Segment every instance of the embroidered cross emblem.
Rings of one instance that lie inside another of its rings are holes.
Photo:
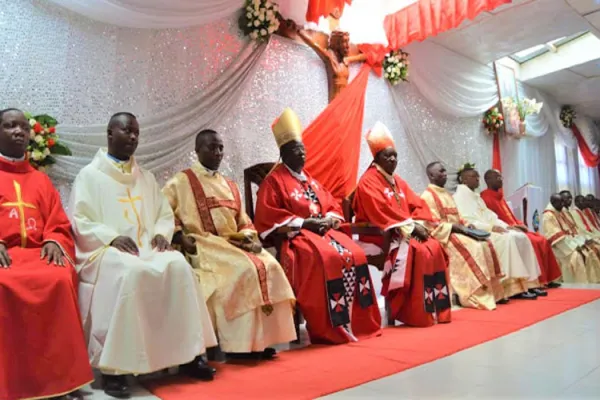
[[[344,308],[346,305],[345,297],[338,293],[335,293],[331,296],[333,297],[330,301],[331,306],[332,310],[336,311],[337,312],[341,312]]]
[[[17,181],[13,181],[15,191],[16,201],[3,203],[2,206],[7,207],[15,207],[18,211],[18,216],[20,223],[21,247],[26,247],[27,241],[27,230],[25,214],[25,208],[33,209],[37,208],[32,204],[24,202],[22,195],[21,186]]]
[[[140,215],[136,207],[135,202],[138,201],[142,204],[142,197],[138,196],[132,197],[131,192],[129,188],[127,188],[127,197],[123,198],[119,198],[117,202],[125,204],[130,205],[130,206],[136,218],[136,222],[138,227],[137,236],[137,242],[138,246],[142,246],[141,238],[142,234],[142,223]],[[127,210],[126,208],[124,211],[124,217],[129,220]]]
[[[394,196],[394,192],[388,188],[385,188],[384,193],[385,196],[389,199],[393,197]]]
[[[428,302],[433,302],[434,297],[434,293],[428,289],[426,289],[425,292],[425,300]]]
[[[369,293],[370,289],[370,282],[364,277],[362,277],[360,282],[359,283],[359,290],[363,295],[367,295]]]
[[[289,195],[297,201],[300,201],[300,197],[301,199],[303,195],[298,189],[294,189],[294,192],[293,192]]]
[[[443,298],[445,296],[448,296],[448,290],[447,286],[443,285],[437,285],[434,289],[434,293],[435,297],[439,297]],[[440,294],[443,295],[445,295],[444,296],[440,296]]]

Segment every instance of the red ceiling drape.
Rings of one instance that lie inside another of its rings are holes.
[[[379,50],[383,52],[380,56],[381,60],[389,50],[396,50],[414,41],[421,41],[429,37],[457,27],[466,19],[473,19],[482,12],[492,10],[504,4],[511,3],[511,0],[420,0],[405,8],[387,16],[384,21],[384,25],[389,45],[385,48],[379,45]],[[367,46],[378,46],[378,45],[361,45],[361,50]]]
[[[356,185],[360,153],[366,88],[371,67],[365,63],[358,74],[347,87],[343,89],[313,122],[303,131],[303,140],[307,153],[305,169],[331,192],[336,199],[340,200],[349,195]]]
[[[320,16],[328,17],[337,7],[342,14],[345,4],[351,4],[351,0],[310,0],[308,4],[306,15],[306,21],[311,22],[318,23]]]

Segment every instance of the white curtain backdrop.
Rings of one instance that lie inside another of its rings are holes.
[[[218,20],[234,13],[243,7],[243,0],[172,0],[168,1],[160,0],[51,0],[49,1],[92,19],[102,22],[126,27],[141,28],[176,28],[200,25]]]
[[[255,45],[249,41],[228,68],[204,90],[191,98],[164,112],[139,120],[143,130],[139,146],[136,152],[136,158],[147,168],[159,176],[170,167],[174,161],[190,155],[190,144],[195,134],[202,128],[213,127],[221,122],[222,118],[233,110],[249,83],[253,81],[255,73],[267,44]],[[52,170],[52,175],[57,178],[72,181],[82,167],[89,163],[99,148],[106,145],[106,124],[100,125],[79,126],[59,125],[60,139],[73,151],[74,157],[58,157],[57,164]]]
[[[553,97],[545,93],[522,82],[517,81],[519,99],[529,98],[544,103],[540,113],[526,117],[527,131],[527,136],[539,137],[549,133],[555,135],[563,144],[569,148],[575,148],[577,144],[571,130],[563,126],[559,118],[562,105],[557,102]]]
[[[450,115],[461,117],[469,117],[481,115],[487,110],[498,102],[498,94],[494,71],[491,67],[476,62],[432,42],[427,41],[411,44],[405,49],[410,55],[411,64],[419,67],[409,69],[410,75],[408,79],[417,86],[422,95],[440,110]]]
[[[600,149],[599,147],[600,133],[600,128],[588,117],[578,112],[575,121],[575,123],[591,151],[597,154]]]
[[[244,6],[244,0],[71,0],[49,0],[56,4],[94,20],[124,27],[161,29],[162,28],[180,28],[210,23],[234,14]],[[352,43],[377,43],[388,44],[383,24],[385,16],[415,3],[418,0],[354,0],[351,5],[346,5],[344,14],[340,21],[340,28],[349,32]],[[282,15],[286,18],[290,18],[302,25],[307,23],[305,17],[309,0],[274,0],[279,4]],[[328,22],[323,18],[320,24],[311,23],[310,28],[328,32]]]

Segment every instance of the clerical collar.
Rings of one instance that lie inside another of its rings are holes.
[[[395,183],[393,176],[387,173],[382,167],[375,163],[374,164],[376,168],[384,177],[392,186],[396,184]]]
[[[209,169],[202,164],[203,163],[197,162],[197,164],[200,170],[205,173],[205,174],[210,176],[213,177],[218,173],[218,171]]]
[[[430,183],[429,186],[429,188],[433,189],[433,190],[441,192],[445,192],[447,190],[443,187],[441,187],[437,185]]]
[[[119,164],[124,164],[130,161],[130,159],[128,160],[121,160],[113,156],[107,152],[106,154],[108,158],[115,162]]]
[[[285,166],[288,170],[292,176],[301,182],[306,182],[307,180],[307,178],[303,171],[302,171],[299,173],[298,173],[294,171],[284,163]]]
[[[24,161],[25,159],[25,153],[22,157],[18,158],[15,158],[7,156],[1,153],[0,154],[0,158],[1,158],[8,161],[13,162],[17,162]]]

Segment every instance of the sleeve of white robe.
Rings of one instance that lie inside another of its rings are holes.
[[[92,253],[102,248],[109,246],[114,239],[119,236],[118,232],[103,223],[99,211],[101,208],[97,200],[101,198],[94,183],[94,179],[93,172],[84,170],[77,176],[72,189],[69,208],[71,215],[71,219],[78,249],[81,253]]]

